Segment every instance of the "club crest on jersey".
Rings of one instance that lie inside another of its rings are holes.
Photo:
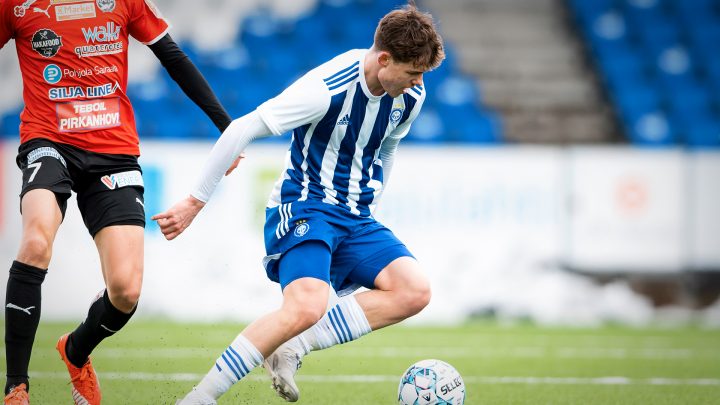
[[[30,7],[30,6],[36,2],[36,0],[26,0],[25,2],[20,5],[14,7],[14,15],[19,18],[24,17],[26,13],[26,12]]]
[[[394,106],[389,116],[391,123],[396,124],[398,124],[403,115],[405,109],[401,106]]]
[[[116,6],[115,0],[96,0],[96,3],[99,9],[104,12],[112,12],[115,8],[115,4]]]
[[[39,53],[41,55],[46,58],[50,58],[56,55],[62,46],[61,36],[59,36],[53,31],[49,29],[41,29],[34,34],[31,40],[32,49]]]
[[[297,237],[302,237],[307,234],[310,228],[310,225],[306,222],[302,222],[295,226],[294,235]]]
[[[109,175],[106,175],[101,178],[101,182],[107,187],[112,190],[118,188],[129,186],[144,186],[143,181],[141,173],[136,170],[134,171],[130,171],[117,173]]]

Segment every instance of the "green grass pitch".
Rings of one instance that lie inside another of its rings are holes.
[[[467,404],[545,404],[549,405],[574,404],[720,404],[720,331],[691,327],[671,329],[657,328],[637,329],[613,326],[598,328],[547,328],[527,324],[503,325],[492,322],[479,322],[456,327],[413,327],[399,325],[375,332],[355,342],[314,353],[306,357],[297,379],[302,392],[299,404],[395,404],[399,377],[410,364],[425,358],[439,358],[455,366],[466,380]],[[103,404],[172,404],[197,382],[241,329],[238,324],[185,324],[166,321],[135,320],[119,334],[106,340],[93,355],[93,362],[99,374],[104,397]],[[74,324],[42,322],[40,326],[31,363],[31,404],[71,404],[69,378],[54,348],[57,337],[73,328]],[[263,369],[259,367],[220,400],[219,404],[283,404],[273,391]]]

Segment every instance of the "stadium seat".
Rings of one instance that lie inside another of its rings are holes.
[[[232,117],[239,117],[255,109],[259,104],[276,95],[305,72],[349,49],[369,47],[373,41],[371,36],[380,18],[391,8],[405,4],[404,0],[319,0],[315,10],[300,18],[284,19],[275,16],[270,7],[261,7],[245,16],[235,41],[223,49],[211,51],[198,50],[191,44],[182,44],[184,50],[198,66]],[[417,142],[488,142],[501,140],[499,117],[480,106],[480,93],[474,79],[459,74],[452,46],[446,43],[446,59],[440,67],[426,75],[429,97],[426,102],[428,107],[418,119],[424,123],[415,125],[408,139]],[[144,137],[211,138],[215,136],[212,126],[200,111],[179,89],[166,72],[160,70],[160,80],[131,84],[128,91],[136,108],[138,127]],[[439,114],[438,109],[453,112]],[[610,4],[610,0],[601,0],[603,4]]]
[[[637,114],[629,115],[626,119],[627,130],[631,142],[639,146],[671,146],[677,142],[676,135],[670,121],[664,112],[658,110],[656,111],[649,111]]]
[[[716,138],[712,130],[720,120],[720,57],[716,57],[720,44],[720,0],[608,0],[594,1],[570,0],[569,4],[591,51],[604,84],[626,131],[628,139],[639,145],[655,146],[678,142],[688,145],[713,145]]]
[[[709,119],[705,120],[696,121],[689,125],[683,130],[685,144],[690,147],[707,148],[720,148],[720,121],[716,119]]]
[[[416,119],[406,139],[408,141],[416,143],[436,143],[444,140],[445,130],[444,122],[437,110],[431,107],[424,108],[423,114],[420,114]]]
[[[10,139],[16,139],[19,135],[20,117],[23,107],[21,106],[20,108],[14,109],[7,112],[0,117],[0,136]]]

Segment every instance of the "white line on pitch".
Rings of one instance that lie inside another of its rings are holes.
[[[340,350],[333,350],[333,356],[344,357],[370,357],[374,356],[389,357],[407,357],[430,356],[449,358],[501,358],[505,357],[520,358],[540,358],[544,357],[574,359],[690,359],[694,358],[705,359],[713,359],[720,358],[720,350],[710,349],[670,348],[640,348],[636,349],[622,348],[602,348],[560,347],[556,348],[530,347],[497,348],[489,347],[467,348],[419,347],[384,347],[380,348],[360,347],[344,347]],[[132,349],[102,348],[98,350],[94,356],[98,358],[167,358],[171,359],[180,358],[191,358],[216,357],[220,350],[200,348],[180,347],[176,348],[144,348]],[[38,356],[56,356],[55,349],[36,348],[33,353]],[[0,352],[0,357],[4,357],[4,352]]]
[[[466,376],[462,379],[468,384],[514,384],[537,385],[665,385],[688,386],[720,386],[720,379],[714,378],[665,378],[661,377],[645,378],[631,378],[619,376],[613,376],[589,378],[571,377],[521,377],[499,376]],[[98,372],[99,379],[118,380],[171,381],[198,381],[205,375],[192,373],[154,373],[132,372]],[[298,375],[296,380],[320,383],[382,383],[399,381],[399,377],[390,375]],[[36,378],[59,379],[68,379],[68,374],[60,372],[31,372],[31,377]],[[255,381],[265,381],[269,379],[263,374],[254,374],[245,378]]]

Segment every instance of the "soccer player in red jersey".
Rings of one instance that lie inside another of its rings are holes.
[[[97,247],[106,288],[91,305],[86,318],[75,330],[59,339],[57,348],[71,375],[73,400],[78,404],[100,404],[101,396],[97,379],[88,356],[103,339],[114,334],[126,324],[135,311],[140,294],[143,271],[143,228],[145,224],[143,179],[138,161],[139,141],[132,108],[126,93],[129,35],[149,46],[181,89],[208,115],[219,130],[223,131],[231,120],[198,70],[168,34],[168,24],[150,0],[0,0],[0,48],[14,37],[23,80],[25,108],[21,114],[20,136],[21,140],[17,161],[23,177],[21,194],[22,236],[18,254],[10,269],[5,306],[5,333],[7,376],[5,404],[29,404],[28,365],[40,316],[41,288],[51,257],[53,242],[64,215],[68,198],[74,190],[83,220]]]

